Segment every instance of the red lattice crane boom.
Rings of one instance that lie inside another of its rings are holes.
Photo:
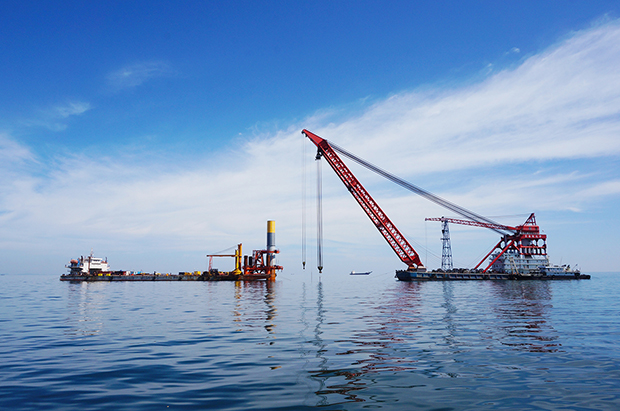
[[[422,263],[418,254],[375,201],[340,158],[328,141],[304,129],[302,133],[312,141],[318,147],[318,152],[317,156],[322,155],[338,176],[378,230],[401,260],[410,269],[415,270],[424,268]]]

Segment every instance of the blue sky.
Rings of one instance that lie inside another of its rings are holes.
[[[205,254],[243,242],[246,249],[264,247],[266,219],[276,219],[282,263],[289,272],[300,272],[301,162],[307,163],[309,188],[313,186],[313,148],[299,133],[304,127],[442,197],[507,224],[519,224],[533,211],[547,235],[551,262],[577,264],[585,271],[617,271],[613,246],[619,242],[620,150],[620,25],[617,1],[413,2],[344,1],[336,2],[104,2],[3,1],[0,5],[0,172],[0,272],[57,274],[69,259],[91,251],[108,257],[114,269],[178,272],[205,268]],[[354,270],[390,271],[402,265],[330,170],[324,166],[325,268],[337,275]],[[423,220],[447,212],[352,165],[354,171],[402,231],[410,238],[429,267],[440,266],[440,226]],[[452,226],[454,265],[473,266],[497,240],[495,232]],[[313,245],[313,213],[309,206],[308,243]],[[312,267],[314,248],[308,248],[309,263]]]

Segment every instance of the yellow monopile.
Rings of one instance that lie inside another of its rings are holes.
[[[238,244],[238,248],[235,253],[235,269],[233,270],[233,274],[238,275],[242,274],[242,243]]]

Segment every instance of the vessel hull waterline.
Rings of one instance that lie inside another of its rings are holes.
[[[562,274],[555,274],[551,275],[539,273],[524,275],[505,273],[460,272],[419,272],[404,270],[397,270],[395,277],[401,281],[470,281],[499,280],[506,281],[510,280],[514,281],[525,280],[568,280],[591,279],[590,275],[578,273]]]
[[[258,281],[273,280],[274,278],[268,275],[245,275],[223,274],[180,275],[176,274],[151,274],[129,275],[118,275],[114,274],[106,275],[77,275],[65,274],[60,277],[60,281],[83,282],[101,282],[124,281]]]

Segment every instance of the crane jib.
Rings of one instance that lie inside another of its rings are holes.
[[[423,268],[423,265],[418,254],[361,184],[340,158],[327,140],[325,140],[306,130],[303,130],[303,134],[307,136],[319,149],[318,159],[321,153],[326,160],[379,231],[394,251],[405,264],[411,269]]]
[[[488,228],[502,235],[510,234],[512,230],[504,228],[500,228],[502,225],[488,218],[473,212],[448,201],[425,190],[394,175],[358,157],[339,146],[320,137],[304,129],[302,133],[308,137],[319,149],[324,150],[328,147],[357,163],[406,189],[424,197],[431,201],[464,217],[473,221],[486,224]]]

